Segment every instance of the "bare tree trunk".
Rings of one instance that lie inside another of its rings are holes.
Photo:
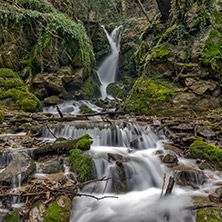
[[[162,15],[161,20],[165,21],[165,19],[166,21],[169,17],[171,6],[171,0],[157,0],[158,7],[161,14]]]
[[[141,1],[142,0],[137,0],[141,8],[143,13],[147,19],[150,24],[151,22],[149,18],[148,14]]]

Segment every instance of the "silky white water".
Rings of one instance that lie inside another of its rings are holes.
[[[67,126],[54,128],[54,133],[58,136],[63,136],[69,138],[77,138],[87,133],[93,138],[93,144],[87,154],[93,158],[96,178],[111,177],[108,183],[104,182],[99,182],[85,186],[82,192],[98,197],[107,196],[114,196],[119,198],[108,198],[98,201],[94,199],[86,197],[74,198],[70,220],[72,222],[161,222],[167,221],[176,222],[195,222],[195,214],[185,208],[192,205],[192,196],[199,196],[204,195],[203,190],[209,188],[204,186],[199,190],[194,190],[188,187],[182,187],[175,185],[172,194],[164,198],[160,198],[164,172],[167,174],[166,185],[169,177],[174,173],[160,161],[157,151],[165,152],[162,145],[166,142],[163,135],[159,135],[154,132],[150,126],[139,126],[135,124],[127,123],[122,124],[102,127],[89,125],[85,127],[84,125],[76,127],[74,126]],[[44,130],[44,137],[51,137],[48,132]],[[109,155],[118,155],[113,159]]]
[[[105,58],[99,67],[97,71],[99,78],[101,82],[101,86],[100,88],[101,94],[101,98],[104,99],[108,96],[107,93],[106,89],[109,84],[115,82],[116,78],[116,74],[118,69],[119,58],[120,46],[120,34],[122,26],[121,28],[121,26],[114,29],[110,35],[107,30],[103,27],[110,45],[111,51],[109,55]]]

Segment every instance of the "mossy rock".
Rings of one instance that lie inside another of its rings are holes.
[[[0,104],[2,104],[13,110],[22,110],[26,112],[34,112],[41,111],[42,107],[42,105],[38,98],[33,94],[29,92],[27,87],[19,76],[19,75],[12,71],[11,69],[1,68],[0,71],[0,76],[2,80],[2,84],[0,87]]]
[[[82,114],[91,113],[95,113],[95,111],[94,111],[86,105],[82,105],[80,108],[81,115]]]
[[[44,222],[54,222],[58,221],[63,222],[69,222],[70,215],[70,211],[67,209],[63,207],[61,207],[56,203],[52,203],[46,210],[46,216],[44,216]]]
[[[190,147],[191,153],[195,158],[198,158],[206,160],[212,162],[222,163],[222,150],[219,148],[201,140],[195,140],[191,145]]]
[[[140,77],[136,82],[134,85],[133,89],[126,101],[126,111],[129,112],[133,112],[136,114],[141,114],[152,115],[150,114],[159,115],[166,115],[169,113],[166,113],[167,107],[169,108],[168,112],[170,112],[171,105],[173,96],[175,95],[174,89],[170,89],[161,84],[160,84],[153,80],[149,78]]]
[[[77,139],[76,146],[76,148],[84,151],[89,150],[91,145],[91,144],[94,142],[89,139],[93,139],[87,134],[85,134],[85,135]]]
[[[197,222],[217,222],[222,221],[222,210],[217,208],[211,208],[207,209],[202,209],[197,211]]]
[[[69,163],[72,171],[76,173],[78,175],[78,179],[80,182],[84,182],[88,180],[92,179],[93,172],[92,167],[93,167],[93,163],[91,158],[85,156],[82,150],[78,149],[74,149],[70,151]]]
[[[118,82],[114,83],[109,84],[106,90],[107,90],[107,93],[115,98],[117,95],[117,97],[122,99],[126,98],[127,94],[128,93],[123,84],[122,84]]]
[[[97,98],[101,96],[100,87],[100,82],[97,74],[94,70],[91,75],[91,76],[88,77],[84,82],[81,88],[82,95],[83,99],[88,99],[97,97]]]
[[[2,222],[20,222],[20,216],[18,211],[14,211],[11,213],[9,213],[4,216],[2,220]]]
[[[4,120],[4,111],[0,106],[0,122],[1,124]]]

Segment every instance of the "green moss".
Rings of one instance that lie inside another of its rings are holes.
[[[217,222],[222,221],[222,213],[221,209],[214,208],[210,208],[208,209],[198,210],[197,213],[197,222]]]
[[[7,214],[3,217],[2,222],[20,222],[20,216],[18,211],[13,211],[12,213],[8,214]]]
[[[39,111],[42,109],[42,105],[38,98],[33,94],[29,92],[27,87],[19,76],[19,75],[13,72],[12,70],[4,68],[0,68],[0,76],[2,77],[3,81],[3,87],[0,87],[0,104],[2,104],[10,108],[11,109],[18,110],[22,110],[26,112],[34,112]]]
[[[160,128],[161,129],[163,129],[165,127],[174,126],[175,125],[179,125],[179,123],[174,121],[167,123],[161,125]]]
[[[1,124],[4,120],[4,111],[0,106],[0,122]]]
[[[196,158],[204,159],[213,162],[221,162],[222,160],[222,150],[212,145],[207,143],[200,140],[196,140],[190,145],[191,154]]]
[[[92,109],[85,105],[83,105],[80,107],[80,112],[83,114],[90,113],[94,113],[96,112],[92,110]]]
[[[81,88],[84,99],[88,99],[98,97],[102,96],[101,95],[99,85],[100,87],[100,81],[99,81],[97,73],[94,71],[93,71],[90,77],[87,78],[84,82]]]
[[[70,216],[69,212],[66,208],[60,207],[59,207],[57,203],[52,203],[47,209],[46,215],[44,219],[44,222],[59,222],[57,221],[64,222],[68,222],[69,220],[69,216]]]
[[[147,114],[145,115],[154,114],[158,114],[156,113],[162,106],[162,110],[165,103],[166,107],[171,102],[172,98],[175,94],[174,90],[167,88],[164,86],[160,84],[149,78],[145,78],[141,77],[136,82],[131,93],[126,102],[126,111],[129,112],[133,112],[137,114]]]
[[[165,56],[169,55],[170,51],[166,48],[165,48],[163,44],[161,44],[154,48],[153,52],[152,50],[151,59],[155,59],[164,57]]]
[[[79,140],[76,144],[76,148],[78,149],[85,150],[89,150],[91,145],[93,142],[88,139],[83,139]]]
[[[69,163],[72,171],[76,172],[77,176],[78,174],[78,179],[80,182],[84,182],[91,179],[92,177],[92,159],[88,157],[84,156],[83,151],[82,151],[79,149],[74,149],[70,151]]]

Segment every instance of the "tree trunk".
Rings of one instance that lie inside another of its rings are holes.
[[[171,0],[157,0],[158,7],[162,17],[161,16],[161,20],[166,21],[169,17],[171,6]]]

